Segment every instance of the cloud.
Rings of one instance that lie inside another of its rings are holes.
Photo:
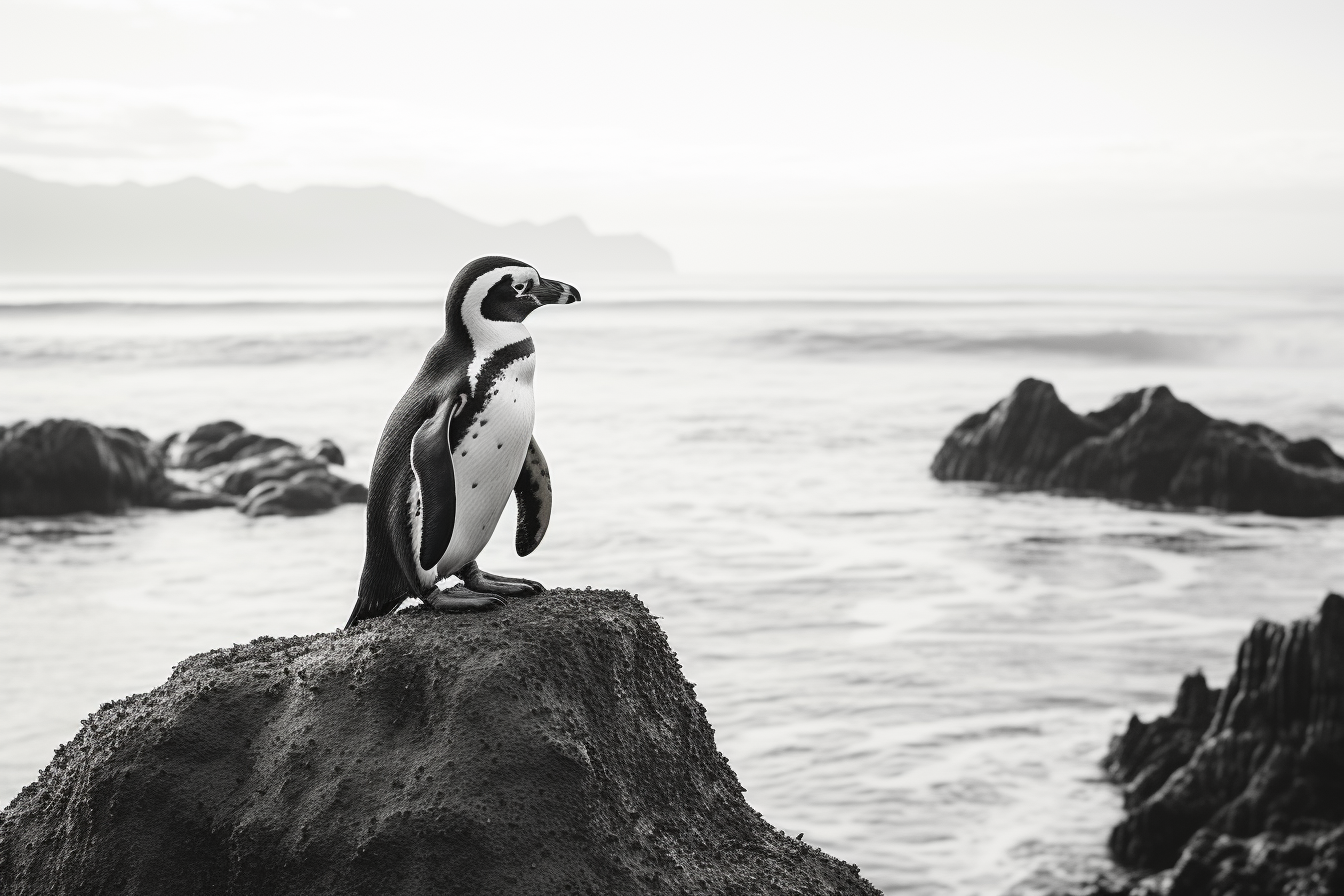
[[[131,159],[199,159],[210,155],[223,145],[239,140],[246,130],[236,121],[197,113],[167,97],[152,93],[138,94],[97,85],[48,84],[35,87],[0,88],[0,158],[12,164],[57,159],[106,160],[110,162]]]
[[[144,21],[156,18],[170,18],[190,23],[211,24],[255,21],[282,8],[302,14],[323,16],[333,18],[348,18],[353,11],[345,0],[54,0],[57,4],[75,10],[113,14],[131,21]]]
[[[196,22],[220,22],[251,18],[265,11],[268,6],[260,0],[58,0],[62,5],[82,10],[113,13],[141,19],[157,15],[164,15]]]

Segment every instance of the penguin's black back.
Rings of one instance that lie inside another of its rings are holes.
[[[471,359],[471,348],[445,333],[431,349],[416,376],[388,418],[377,446],[370,476],[369,497],[366,506],[366,550],[357,601],[347,625],[390,612],[407,597],[420,597],[422,587],[417,576],[409,525],[408,501],[414,476],[410,466],[411,443],[418,429],[445,401],[452,402],[467,386],[467,368]]]

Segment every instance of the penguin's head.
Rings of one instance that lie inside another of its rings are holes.
[[[471,261],[456,276],[450,288],[446,304],[447,327],[452,330],[455,321],[462,321],[470,330],[475,322],[521,322],[536,308],[550,304],[570,304],[580,301],[580,295],[574,287],[561,282],[542,278],[533,267],[515,259],[499,256],[488,256]]]

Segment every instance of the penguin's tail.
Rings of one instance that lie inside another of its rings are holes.
[[[353,627],[365,617],[360,614],[360,602],[357,602],[343,628],[349,629]]]
[[[375,582],[380,581],[380,577],[366,575],[361,578],[359,594],[345,627],[350,628],[363,620],[386,615],[394,610],[408,596],[399,588],[380,587]]]
[[[393,610],[405,599],[400,595],[390,599],[369,601],[363,596],[358,598],[346,623],[345,628],[351,628],[361,621],[386,615]]]

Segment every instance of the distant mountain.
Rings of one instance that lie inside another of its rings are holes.
[[[315,186],[284,193],[252,186],[229,189],[196,177],[165,185],[76,186],[46,182],[0,169],[0,272],[103,273],[340,273],[371,272],[452,273],[467,260],[485,254],[513,255],[546,271],[603,271],[648,272],[673,270],[669,252],[641,234],[594,235],[577,216],[542,225],[519,223],[500,227],[477,221],[435,201],[390,187],[359,188]]]

